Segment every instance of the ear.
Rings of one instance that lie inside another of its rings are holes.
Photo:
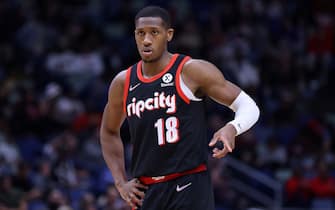
[[[167,31],[167,40],[169,43],[172,39],[174,34],[174,29],[173,28],[169,28]]]

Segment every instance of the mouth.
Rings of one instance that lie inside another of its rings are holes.
[[[142,49],[142,54],[145,55],[151,55],[152,53],[152,49],[144,49],[143,51]]]

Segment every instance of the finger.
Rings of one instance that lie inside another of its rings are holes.
[[[223,158],[224,157],[229,153],[228,150],[224,150],[226,151],[223,151],[217,154],[213,154],[213,157],[217,159]]]
[[[212,150],[213,154],[212,155],[213,157],[218,154],[221,150],[217,148],[215,148]]]
[[[209,144],[210,147],[214,146],[218,139],[219,138],[215,135],[214,135]]]
[[[134,195],[131,194],[133,193],[129,193],[126,200],[128,204],[132,207],[136,206],[135,205],[132,200],[133,200]]]
[[[221,150],[217,148],[215,148],[211,151],[213,151],[213,157],[216,156],[221,153],[223,149]]]
[[[229,152],[232,152],[233,151],[232,147],[233,148],[231,143],[225,138],[222,138],[222,142],[224,143],[224,148],[227,148]]]
[[[121,195],[121,197],[125,200],[127,204],[133,208],[137,206],[134,204],[133,205],[131,193],[128,194],[124,195]]]
[[[133,209],[134,205],[135,204],[133,204],[130,196],[127,196],[127,198],[125,200],[129,206],[131,206]]]
[[[137,189],[134,189],[133,192],[136,196],[143,200],[145,195],[145,193],[144,192]]]
[[[134,207],[135,205],[135,207],[138,206],[142,206],[143,201],[144,200],[139,198],[133,193],[130,194],[131,200],[131,201]]]
[[[225,156],[229,153],[229,149],[228,151],[227,147],[223,147],[225,148],[222,150],[216,149],[216,147],[213,151],[213,157],[216,158],[221,158]]]
[[[134,178],[133,181],[135,182],[135,186],[138,188],[147,190],[148,188],[148,186],[143,184],[138,178]]]
[[[121,194],[121,198],[127,202],[129,202],[131,200],[129,196],[127,195]]]
[[[148,189],[148,186],[143,184],[139,182],[136,182],[135,185],[136,188],[138,188],[146,190]]]
[[[221,150],[217,148],[215,148],[211,151],[214,153],[216,153]]]

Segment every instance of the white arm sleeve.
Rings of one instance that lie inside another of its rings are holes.
[[[236,136],[246,131],[254,125],[257,121],[259,117],[260,113],[260,111],[254,100],[248,95],[243,91],[240,92],[240,93],[229,107],[231,109],[235,112],[235,116],[233,121],[228,122],[228,123],[233,125],[237,131],[237,132]]]

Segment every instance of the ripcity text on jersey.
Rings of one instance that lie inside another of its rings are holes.
[[[190,100],[190,98],[186,93],[181,77],[181,73],[183,66],[191,57],[177,54],[174,54],[169,63],[160,73],[150,78],[143,77],[142,72],[142,61],[138,62],[127,70],[124,95],[124,110],[128,121],[133,149],[131,170],[134,177],[147,176],[159,176],[188,170],[207,162],[207,143],[205,111],[204,100]]]

